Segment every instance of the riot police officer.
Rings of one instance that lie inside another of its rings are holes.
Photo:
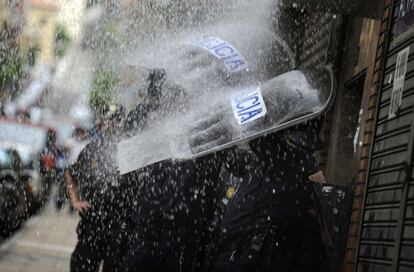
[[[219,150],[216,154],[230,172],[243,179],[229,204],[222,221],[217,249],[218,255],[214,271],[318,271],[323,250],[319,224],[312,206],[311,195],[311,188],[308,177],[317,172],[313,152],[318,150],[320,121],[311,119],[295,127],[272,133],[268,130],[264,133],[255,135],[255,139],[240,141],[239,146]],[[229,118],[223,118],[225,110],[212,111],[208,118],[204,118],[194,126],[188,141],[192,151],[200,152],[220,146],[235,145],[232,141],[238,134]],[[267,115],[251,126],[247,126],[246,130],[251,131],[275,120],[281,120],[280,117],[286,114],[290,117],[283,121],[299,120],[301,115],[295,111],[299,102],[305,104],[319,98],[313,93],[307,98],[294,86],[294,82],[287,80],[285,87],[275,91],[276,95],[274,100],[267,104]],[[329,73],[318,79],[328,79],[314,89],[318,90],[332,90]]]
[[[233,148],[197,159],[183,161],[163,160],[128,174],[128,180],[134,180],[137,185],[135,216],[137,226],[133,246],[123,266],[125,271],[189,271],[191,265],[185,260],[193,260],[192,250],[197,241],[194,234],[200,218],[208,218],[203,214],[196,214],[199,198],[196,193],[207,184],[217,183],[221,162],[232,172],[244,179],[223,220],[217,270],[254,271],[265,271],[281,265],[280,261],[276,264],[272,263],[275,252],[284,252],[279,257],[286,253],[284,264],[293,265],[291,248],[278,246],[294,245],[299,249],[299,240],[294,239],[300,235],[288,235],[287,231],[311,221],[306,220],[312,213],[308,211],[309,190],[307,188],[307,177],[313,173],[314,165],[311,152],[293,144],[293,140],[287,141],[283,135],[276,134],[259,138],[250,142],[247,151]],[[303,73],[295,72],[271,80],[262,85],[265,100],[272,100],[266,105],[268,114],[251,126],[243,127],[245,133],[253,131],[256,125],[260,130],[264,125],[279,124],[298,114],[306,114],[309,107],[310,112],[320,104],[317,90],[311,87]],[[216,109],[210,109],[202,118],[202,123],[185,129],[184,141],[190,145],[191,154],[233,146],[232,140],[240,136],[241,129],[235,126],[228,106]],[[142,130],[148,127],[148,123],[161,130],[163,125],[151,124],[151,120],[156,120],[165,111],[157,109],[165,105],[158,96],[147,104],[138,106],[134,120],[135,129]],[[225,78],[229,87],[240,88],[258,83],[245,71]],[[159,80],[160,84],[149,84],[157,87],[148,93],[156,93],[162,89],[163,81]],[[299,89],[294,83],[299,78],[304,84]],[[306,135],[297,142],[301,144],[309,141]],[[207,195],[200,203],[207,203],[211,198]],[[296,139],[295,133],[289,131],[290,138]],[[268,252],[270,257],[264,258],[263,252]],[[298,130],[308,132],[307,127]],[[166,91],[159,96],[169,93],[178,93]],[[259,267],[266,262],[266,268]],[[250,248],[258,252],[249,252]],[[318,231],[315,227],[316,238]],[[260,100],[257,96],[254,101]]]
[[[116,167],[114,152],[116,151],[117,132],[122,123],[123,111],[116,107],[104,107],[100,112],[99,126],[101,127],[102,138],[94,138],[79,155],[77,162],[65,172],[68,190],[73,207],[80,213],[81,219],[77,227],[78,242],[71,257],[70,271],[97,271],[102,261],[104,271],[115,271],[119,265],[123,225],[126,205],[124,195],[126,191],[122,187]]]
[[[205,241],[207,222],[214,211],[214,192],[215,186],[212,177],[216,177],[215,168],[207,166],[214,163],[214,155],[198,160],[178,161],[168,160],[162,161],[127,174],[124,179],[131,185],[135,197],[133,203],[133,216],[134,228],[128,253],[124,259],[121,271],[193,271],[201,267],[201,259],[203,245]],[[129,113],[125,126],[127,136],[131,131],[144,129],[148,124],[152,113],[159,107],[160,89],[165,82],[166,73],[162,70],[154,70],[149,77],[150,82],[146,100]]]
[[[218,238],[214,243],[217,253],[214,268],[216,272],[235,271],[319,271],[324,246],[321,237],[319,224],[314,211],[311,199],[311,186],[307,179],[311,174],[316,173],[316,163],[312,154],[320,144],[317,136],[319,129],[319,121],[313,121],[281,133],[273,134],[253,140],[243,148],[239,147],[221,151],[219,155],[229,171],[243,179],[229,202],[222,221]]]

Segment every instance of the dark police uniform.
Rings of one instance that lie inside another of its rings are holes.
[[[71,257],[71,271],[97,271],[100,265],[101,261],[104,261],[104,271],[115,271],[119,265],[121,250],[120,246],[123,240],[122,229],[126,216],[127,211],[125,208],[128,200],[124,193],[129,192],[120,186],[124,186],[120,181],[114,160],[116,152],[116,148],[115,143],[107,140],[101,140],[95,139],[85,147],[85,148],[80,154],[76,163],[69,169],[80,195],[81,200],[86,200],[91,204],[91,208],[85,213],[81,214],[81,219],[77,228],[78,242],[74,251]]]
[[[135,181],[135,196],[133,217],[136,225],[133,235],[130,249],[122,267],[122,271],[192,271],[201,267],[200,258],[205,240],[205,236],[208,221],[214,211],[215,202],[213,197],[215,189],[212,177],[216,177],[215,168],[207,166],[214,161],[214,156],[209,156],[201,160],[183,161],[176,161],[168,160],[151,165],[127,175],[129,179]]]
[[[127,174],[123,176],[125,183],[130,184],[130,190],[134,196],[132,202],[132,219],[134,228],[128,253],[124,260],[121,271],[190,271],[200,269],[204,246],[207,242],[207,230],[208,222],[213,216],[217,202],[215,198],[216,192],[215,178],[217,175],[216,160],[214,156],[209,156],[197,160],[181,161],[165,160]],[[149,76],[148,100],[132,109],[126,118],[124,135],[131,135],[144,129],[149,121],[149,115],[160,107],[161,88],[165,80],[165,71],[155,69]],[[170,103],[174,103],[174,96],[180,96],[180,91],[174,90],[171,95]]]
[[[317,271],[320,264],[323,248],[318,221],[309,208],[311,204],[311,188],[307,177],[316,172],[316,163],[312,155],[313,149],[317,139],[315,131],[301,129],[288,132],[284,134],[274,134],[252,141],[250,147],[256,157],[249,171],[243,175],[243,181],[235,194],[234,198],[230,201],[222,222],[220,237],[218,244],[218,255],[214,271]]]

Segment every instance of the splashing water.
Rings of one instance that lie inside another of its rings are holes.
[[[147,69],[161,68],[166,70],[167,81],[162,89],[161,107],[149,118],[148,125],[159,133],[149,130],[140,141],[146,142],[150,150],[144,153],[159,154],[163,157],[168,154],[169,146],[156,144],[148,144],[157,139],[159,143],[164,142],[164,137],[156,126],[167,126],[169,131],[180,130],[179,123],[183,121],[183,117],[170,118],[178,112],[188,115],[195,115],[201,111],[207,111],[209,106],[204,102],[207,97],[210,102],[228,98],[229,89],[237,86],[256,85],[277,75],[293,69],[295,65],[293,53],[284,41],[276,35],[272,26],[272,20],[275,15],[268,12],[274,4],[273,0],[256,2],[240,1],[207,1],[196,4],[191,1],[168,5],[170,27],[164,27],[160,26],[158,30],[149,33],[139,29],[139,24],[135,29],[135,34],[137,38],[127,41],[120,55],[120,62],[116,64],[122,67],[137,67],[137,75],[141,73],[143,67]],[[204,37],[217,37],[235,48],[245,60],[247,68],[233,73],[228,71],[222,62],[197,43]],[[145,92],[134,96],[136,102],[138,97],[144,97],[146,89],[138,86],[148,86],[142,75],[139,81],[134,83],[136,91]],[[141,24],[144,17],[148,25],[159,25],[159,17],[154,14],[146,14],[142,17]],[[124,28],[131,28],[131,19],[126,16]],[[192,105],[198,105],[198,111],[187,110]],[[183,11],[189,9],[186,13],[187,21],[181,18]],[[119,90],[120,100],[131,100],[122,98],[122,90]],[[200,15],[195,19],[194,14]],[[138,6],[143,9],[144,4]],[[178,99],[171,98],[178,95]],[[132,93],[127,91],[127,95]]]
[[[171,157],[171,137],[191,129],[182,124],[194,123],[197,118],[204,113],[217,111],[219,105],[228,100],[230,95],[235,90],[253,86],[257,86],[275,76],[294,69],[295,65],[293,53],[284,41],[274,33],[270,18],[266,12],[271,5],[271,1],[265,1],[253,8],[253,4],[239,1],[235,8],[230,10],[224,9],[223,14],[215,14],[208,24],[195,25],[172,29],[167,28],[149,37],[142,36],[139,44],[133,41],[134,47],[125,49],[123,61],[126,65],[145,67],[150,69],[157,68],[165,69],[167,81],[163,87],[158,109],[151,114],[144,133],[140,133],[138,137],[124,141],[119,146],[120,168],[132,170],[137,166],[141,166]],[[240,52],[242,59],[246,61],[245,69],[230,71],[225,63]],[[210,44],[209,49],[219,48],[223,44],[234,55],[225,55],[220,60],[220,54],[212,54],[201,45],[207,40]],[[307,104],[307,109],[314,113],[316,104],[320,108],[325,101],[311,98],[311,102]],[[191,152],[185,152],[173,142],[177,157],[191,158]],[[301,75],[296,76],[290,76],[291,81],[300,85]],[[178,142],[189,138],[189,134],[182,136]],[[282,86],[289,86],[289,83],[281,83]],[[318,94],[314,89],[312,94]],[[233,5],[238,1],[232,1]],[[210,42],[212,38],[216,42]],[[232,126],[229,122],[226,126]]]

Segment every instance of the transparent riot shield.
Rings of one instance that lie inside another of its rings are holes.
[[[174,158],[189,159],[200,156],[236,145],[264,135],[282,130],[316,118],[325,112],[331,105],[335,94],[334,89],[333,77],[330,66],[319,70],[309,71],[301,71],[295,70],[276,77],[260,85],[255,85],[229,91],[227,99],[216,103],[217,107],[210,107],[209,111],[198,115],[185,121],[178,133],[174,134],[170,131],[169,144]]]
[[[213,98],[211,94],[198,100],[196,104],[192,105],[182,113],[173,114],[155,126],[119,143],[118,150],[119,168],[122,174],[167,159],[191,159],[243,143],[270,133],[274,133],[313,119],[325,113],[333,103],[335,94],[334,81],[332,71],[329,66],[319,70],[307,71],[294,70],[283,74],[261,84],[241,87],[229,90],[226,95]]]

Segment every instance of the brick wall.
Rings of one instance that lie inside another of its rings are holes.
[[[384,57],[386,53],[386,37],[388,29],[390,14],[392,7],[392,0],[384,0],[384,9],[378,41],[378,45],[376,55],[373,74],[370,87],[363,91],[368,92],[368,98],[362,108],[366,108],[365,121],[363,128],[361,154],[358,169],[357,181],[356,185],[352,212],[349,229],[348,239],[344,263],[342,271],[347,272],[354,271],[355,267],[356,254],[358,243],[359,228],[361,220],[363,201],[367,178],[367,174],[369,162],[369,157],[373,135],[377,106],[378,97],[381,84],[382,65],[385,59]]]

